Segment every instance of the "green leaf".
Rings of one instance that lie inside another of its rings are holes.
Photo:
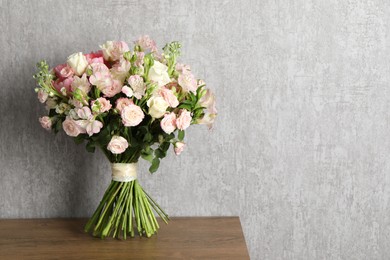
[[[89,141],[86,145],[86,150],[89,152],[94,153],[95,149],[95,143],[93,141]]]
[[[146,154],[142,153],[141,156],[144,160],[149,161],[151,164],[153,160],[153,158],[154,158],[152,154]]]
[[[83,143],[84,139],[84,135],[80,135],[82,134],[78,135],[77,137],[74,137],[74,141],[76,144],[80,144]]]
[[[154,153],[156,157],[161,159],[165,157],[166,155],[166,151],[164,151],[160,148],[158,149],[156,149]]]
[[[160,149],[164,152],[166,153],[170,146],[170,142],[165,142],[161,144],[159,148]]]
[[[152,141],[153,137],[151,133],[149,132],[148,131],[145,135],[143,140],[148,143]]]
[[[179,130],[178,133],[178,140],[181,141],[184,139],[185,135],[185,131],[183,130]]]
[[[156,156],[152,161],[152,163],[149,169],[150,173],[152,173],[156,172],[159,167],[160,163],[160,161]]]

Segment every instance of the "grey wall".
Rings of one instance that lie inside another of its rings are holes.
[[[146,188],[172,216],[240,215],[250,254],[253,259],[388,259],[390,255],[390,164],[388,159],[390,150],[389,100],[390,58],[390,7],[388,1],[307,1],[232,1],[129,1],[0,1],[0,142],[0,218],[12,218],[89,216],[95,208],[110,178],[109,166],[101,153],[90,154],[63,134],[55,136],[42,129],[36,119],[45,112],[33,93],[34,83],[32,76],[37,60],[46,59],[52,66],[61,62],[72,52],[93,50],[107,40],[132,40],[145,33],[154,37],[160,45],[172,40],[180,40],[184,46],[182,60],[190,64],[199,77],[204,78],[217,94],[220,115],[214,131],[210,133],[203,127],[193,127],[187,134],[188,149],[178,158],[172,154],[163,162],[160,170],[151,177],[147,172],[146,163],[142,163],[141,181]]]

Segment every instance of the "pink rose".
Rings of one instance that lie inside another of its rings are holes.
[[[66,64],[61,64],[57,65],[54,69],[55,74],[57,78],[61,78],[61,70],[67,66],[69,65],[65,63]]]
[[[123,86],[121,92],[123,93],[128,97],[132,97],[133,95],[133,91],[130,87],[126,86]]]
[[[40,123],[43,128],[47,130],[51,130],[52,124],[52,120],[47,116],[43,116],[45,117],[40,117],[39,120]]]
[[[126,106],[133,104],[133,101],[131,99],[125,98],[119,98],[116,102],[116,109],[120,112],[122,112],[123,108]]]
[[[197,82],[195,78],[192,73],[188,72],[187,72],[179,75],[178,80],[179,85],[182,87],[185,92],[190,92],[188,91],[196,92],[197,88]]]
[[[190,126],[192,118],[190,112],[184,109],[181,109],[179,113],[179,115],[177,119],[176,120],[176,125],[178,129],[183,130],[184,130]]]
[[[139,45],[143,50],[149,50],[156,51],[157,49],[157,47],[155,41],[151,39],[148,35],[143,35],[145,36],[141,36],[136,42],[135,40],[135,44]]]
[[[86,58],[89,64],[96,63],[104,63],[103,54],[104,53],[100,50],[96,52],[92,52],[90,53],[85,55]]]
[[[59,75],[60,73],[60,78],[66,78],[70,77],[74,75],[74,71],[73,70],[68,64],[67,66],[63,67],[60,72]]]
[[[164,87],[162,87],[158,92],[160,96],[164,98],[164,100],[168,103],[170,107],[174,108],[178,106],[179,104],[179,102],[177,98],[174,94],[173,91]]]
[[[129,145],[126,139],[120,136],[113,136],[107,147],[108,150],[112,152],[110,153],[116,154],[120,154],[124,152],[128,147]]]
[[[168,134],[172,133],[176,128],[176,117],[175,113],[172,112],[168,114],[165,114],[163,119],[161,121],[160,125],[163,131]]]
[[[100,73],[103,74],[109,74],[109,69],[105,64],[101,63],[93,63],[89,65],[92,70],[92,74]],[[92,81],[91,84],[93,84]]]
[[[107,97],[112,97],[121,92],[122,88],[122,83],[120,81],[116,80],[112,80],[110,85],[106,86],[105,88],[101,89],[102,93]]]
[[[48,93],[44,91],[41,89],[40,89],[37,94],[38,98],[38,100],[42,103],[46,102],[46,101],[48,97]]]
[[[62,79],[60,78],[55,81],[54,82],[53,84],[57,91],[64,94],[62,90],[64,88],[68,94],[69,93],[71,92],[71,84],[72,84],[74,80],[73,77],[69,77],[71,78]]]
[[[67,135],[74,137],[75,137],[84,132],[76,122],[72,119],[68,117],[67,117],[65,121],[63,121],[62,125],[63,129]]]
[[[97,105],[98,103],[98,107],[97,111],[101,113],[105,112],[110,110],[112,106],[109,100],[106,99],[101,97],[91,102],[91,106],[93,110]]]
[[[183,151],[185,147],[185,143],[183,142],[176,142],[174,145],[174,151],[176,155],[180,155]]]
[[[135,126],[141,123],[144,117],[144,114],[142,110],[139,106],[132,104],[127,106],[126,106],[122,109],[121,114],[122,121],[125,126]]]
[[[137,99],[141,99],[144,94],[145,94],[146,86],[142,77],[138,75],[133,75],[128,78],[128,82],[131,87],[133,90],[133,94]]]

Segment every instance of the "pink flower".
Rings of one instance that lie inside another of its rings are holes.
[[[74,137],[75,137],[82,133],[85,133],[85,131],[81,128],[80,127],[74,120],[69,117],[67,117],[65,121],[63,121],[62,125],[63,129],[67,135]]]
[[[103,53],[104,59],[108,61],[114,61],[119,60],[122,55],[123,57],[123,53],[124,53],[130,50],[129,49],[128,45],[125,42],[121,41],[107,41],[106,43],[101,46]]]
[[[92,52],[90,53],[85,55],[86,58],[89,64],[96,63],[104,63],[103,54],[104,53],[100,50],[96,52]]]
[[[156,51],[157,49],[157,47],[155,41],[151,39],[148,35],[143,35],[145,36],[142,36],[134,43],[140,46],[142,50],[149,50]]]
[[[177,63],[175,67],[176,71],[177,71],[181,74],[190,72],[190,66],[185,64]]]
[[[116,102],[116,109],[120,112],[122,112],[123,108],[126,106],[133,104],[133,101],[131,99],[125,98],[119,98]]]
[[[168,114],[165,114],[163,119],[161,121],[160,125],[163,131],[168,134],[172,133],[176,128],[176,117],[175,113],[172,112]]]
[[[77,110],[77,114],[79,118],[83,119],[88,120],[92,119],[92,113],[89,107],[85,106]]]
[[[99,133],[101,129],[103,126],[102,122],[101,122],[97,120],[89,120],[85,128],[88,135],[91,136],[94,134]]]
[[[213,127],[213,125],[215,121],[216,115],[217,114],[213,114],[207,113],[200,119],[198,119],[196,123],[198,124],[202,124],[207,126],[209,129],[210,131]]]
[[[38,100],[42,103],[46,102],[46,101],[48,97],[48,93],[44,91],[41,89],[40,89],[37,94],[38,98]]]
[[[179,102],[177,98],[174,94],[173,91],[164,87],[162,87],[158,92],[160,96],[164,98],[164,100],[168,103],[170,107],[174,108],[178,106],[179,104]]]
[[[100,73],[103,74],[109,74],[109,69],[105,64],[101,63],[93,63],[89,65],[92,70],[92,74]],[[92,81],[91,84],[93,84]]]
[[[69,77],[71,78],[62,79],[60,78],[55,81],[54,82],[53,84],[57,91],[61,93],[63,93],[62,89],[64,88],[68,93],[71,92],[71,84],[72,84],[74,80],[73,77]]]
[[[112,97],[121,92],[122,88],[122,83],[120,81],[116,80],[111,80],[111,84],[107,86],[106,84],[105,88],[101,89],[102,93],[107,97]]]
[[[176,120],[176,124],[178,129],[183,130],[184,130],[190,126],[192,118],[190,112],[184,109],[181,109],[179,113],[179,115],[177,119]]]
[[[128,78],[128,82],[131,87],[133,90],[133,94],[137,99],[141,99],[144,94],[145,94],[146,86],[144,82],[143,78],[138,75],[133,75]]]
[[[54,69],[55,74],[57,78],[61,78],[61,70],[67,66],[69,65],[65,63],[66,64],[61,64],[57,65]]]
[[[62,78],[66,78],[70,77],[74,75],[74,72],[72,68],[68,65],[64,67],[63,67],[60,72],[60,77]]]
[[[122,82],[123,83],[129,75],[129,72],[131,68],[131,63],[125,59],[123,58],[122,58],[115,64],[114,64],[110,71],[111,71],[112,77],[114,79],[116,79]]]
[[[86,94],[91,90],[91,86],[87,78],[87,75],[85,74],[83,74],[81,78],[77,76],[74,76],[73,81],[71,85],[71,91],[73,92],[77,89],[79,89]]]
[[[123,86],[121,92],[123,93],[128,97],[132,97],[133,95],[133,91],[130,87],[126,86]]]
[[[199,103],[202,107],[206,107],[211,114],[216,114],[217,112],[215,104],[215,95],[210,91],[212,90],[208,89],[207,88],[206,93],[199,101]]]
[[[192,73],[188,72],[187,73],[183,73],[179,75],[178,80],[179,85],[182,87],[185,92],[190,92],[188,91],[196,92],[197,88],[197,82],[195,78]]]
[[[52,120],[47,116],[43,116],[45,117],[40,117],[39,120],[40,123],[43,128],[47,130],[51,130],[52,124]]]
[[[126,139],[120,136],[113,136],[107,147],[108,150],[112,152],[110,153],[116,154],[120,154],[124,152],[128,147],[129,145]]]
[[[176,142],[174,145],[174,151],[176,155],[180,155],[183,151],[185,147],[185,143],[183,142]]]
[[[91,102],[91,106],[94,111],[95,111],[94,108],[96,107],[98,111],[98,112],[102,113],[110,110],[112,106],[109,100],[106,99],[101,97]]]
[[[144,117],[144,114],[142,110],[139,106],[132,104],[127,106],[126,106],[122,109],[121,114],[122,121],[125,126],[135,126],[141,123]]]
[[[144,63],[144,59],[145,53],[143,52],[135,52],[136,56],[136,62],[135,60],[134,64],[136,67],[141,67]]]

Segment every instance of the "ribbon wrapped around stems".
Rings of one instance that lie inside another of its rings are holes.
[[[112,174],[112,180],[120,182],[130,182],[137,179],[137,172],[138,164],[136,163],[113,163],[111,164]]]

